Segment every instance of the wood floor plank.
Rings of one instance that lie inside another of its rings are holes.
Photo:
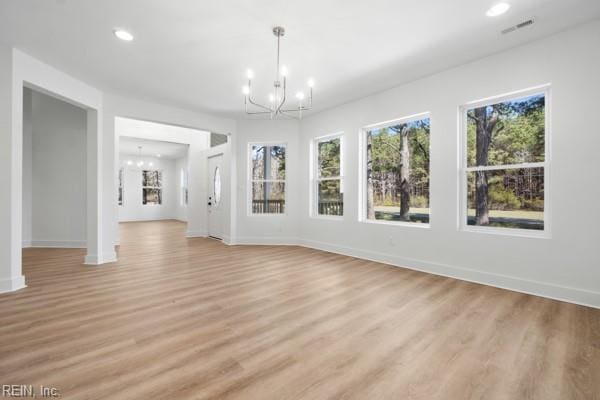
[[[184,238],[185,225],[176,221],[122,223],[118,263],[96,267],[82,266],[83,249],[24,249],[23,262],[28,288],[0,296],[0,384],[32,384],[58,387],[64,399],[496,399],[600,399],[600,311],[589,308],[295,246],[226,246],[212,239]]]

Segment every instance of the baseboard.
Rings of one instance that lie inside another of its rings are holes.
[[[21,276],[14,277],[6,279],[0,280],[0,293],[6,293],[16,291],[22,289],[26,287],[25,278],[22,274]]]
[[[395,255],[359,249],[306,239],[300,239],[297,244],[307,247],[382,263],[404,268],[491,286],[499,288],[538,296],[596,308],[600,308],[600,293],[586,290],[529,280],[449,265],[424,261]]]
[[[22,248],[27,248],[32,247],[32,243],[31,240],[23,240],[22,243]]]
[[[186,237],[189,238],[203,237],[207,237],[208,236],[208,232],[206,231],[187,231],[186,233]]]
[[[89,254],[85,256],[84,263],[86,265],[100,265],[108,263],[117,262],[117,257],[116,252],[112,251],[112,252],[105,253],[100,255],[91,255]]]
[[[52,248],[86,248],[87,244],[85,240],[83,241],[66,241],[44,240],[33,240],[29,243],[29,247]]]
[[[236,237],[235,242],[236,245],[299,245],[299,239],[292,237]]]

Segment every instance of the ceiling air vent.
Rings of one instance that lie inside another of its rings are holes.
[[[501,31],[502,34],[506,34],[517,30],[523,28],[530,26],[535,22],[535,21],[534,17],[524,21],[520,23],[513,26],[507,28]]]

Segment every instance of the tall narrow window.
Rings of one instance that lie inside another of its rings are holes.
[[[342,135],[337,135],[324,138],[319,138],[314,141],[315,166],[314,171],[314,208],[313,215],[320,216],[343,216],[343,192],[342,169]]]
[[[378,221],[394,223],[415,223],[428,224],[430,219],[429,193],[430,177],[429,169],[430,159],[430,120],[428,116],[420,115],[370,127],[365,130],[365,161],[364,219],[368,221]]]
[[[485,229],[502,228],[545,231],[545,187],[547,183],[547,97],[548,90],[544,89],[472,104],[463,108],[463,196],[462,225],[481,227]]]
[[[142,203],[145,205],[162,205],[162,175],[161,171],[155,170],[142,170]]]
[[[188,205],[188,174],[187,172],[183,167],[180,171],[180,203],[183,207]]]
[[[283,214],[285,210],[286,146],[281,144],[273,145],[259,145],[255,144],[250,146],[250,199],[251,203],[250,214]]]
[[[123,206],[124,202],[124,168],[120,168],[118,174],[118,204],[119,206]]]

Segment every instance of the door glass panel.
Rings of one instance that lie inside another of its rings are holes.
[[[219,167],[216,167],[215,170],[213,181],[213,185],[214,191],[213,195],[214,199],[214,204],[215,206],[219,204],[220,203],[221,195],[221,184],[220,171]]]

